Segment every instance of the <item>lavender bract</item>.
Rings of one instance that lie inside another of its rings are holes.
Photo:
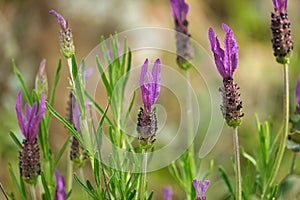
[[[75,47],[73,43],[73,39],[72,32],[68,25],[68,22],[59,14],[56,11],[52,10],[51,9],[50,14],[51,14],[56,17],[56,18],[58,22],[61,27],[60,34],[60,46],[61,52],[66,59],[71,58],[75,53]]]
[[[160,92],[160,61],[158,58],[155,62],[153,66],[152,73],[148,70],[148,59],[146,59],[142,67],[139,84],[140,82],[142,97],[142,101],[144,105],[144,108],[140,108],[140,111],[138,115],[138,121],[137,125],[138,139],[142,141],[142,145],[146,148],[148,148],[154,143],[156,139],[155,137],[157,129],[157,120],[155,112],[155,108],[151,108],[156,101]],[[146,74],[148,79],[148,82],[146,82]]]
[[[196,200],[206,200],[206,196],[205,194],[207,190],[210,183],[211,182],[207,179],[203,182],[200,180],[196,180],[196,179],[192,181],[194,187],[196,192]],[[201,191],[200,193],[199,187],[200,186]]]
[[[163,199],[166,200],[172,200],[172,198],[173,192],[171,187],[164,187],[163,190]]]
[[[288,19],[287,10],[287,0],[273,0],[274,10],[275,12],[271,14],[271,19],[272,41],[272,45],[277,62],[284,64],[288,63],[289,62],[289,58],[293,49],[293,43],[291,35],[291,31],[290,20]]]
[[[43,117],[46,109],[44,93],[42,93],[37,114],[36,115],[37,105],[35,102],[31,108],[28,103],[25,105],[25,109],[26,115],[24,116],[22,112],[22,93],[23,92],[19,91],[17,98],[15,107],[18,121],[21,131],[25,138],[23,142],[22,148],[20,152],[20,173],[26,182],[30,184],[35,184],[40,173],[41,168],[40,167],[40,156],[39,147],[37,141],[37,136],[39,124]]]
[[[67,194],[66,191],[66,186],[64,177],[61,176],[58,170],[55,170],[56,186],[54,200],[63,200],[65,199]]]
[[[225,24],[223,22],[222,27],[225,33],[224,44],[224,49],[220,48],[220,43],[213,29],[211,27],[208,32],[208,36],[213,54],[214,54],[214,58],[217,70],[223,79],[223,87],[219,88],[222,94],[222,101],[221,110],[224,117],[228,126],[232,127],[236,127],[240,125],[241,119],[244,115],[241,110],[243,106],[240,97],[238,90],[239,88],[233,79],[233,74],[237,67],[238,61],[238,45],[234,37],[233,31]]]
[[[48,84],[46,70],[45,71],[46,65],[46,59],[43,59],[40,64],[38,73],[37,73],[35,81],[35,89],[37,92],[39,97],[40,97],[42,92],[44,92],[45,98],[47,98],[48,92]]]
[[[175,24],[176,36],[176,47],[177,59],[176,59],[178,66],[185,70],[191,67],[193,65],[188,61],[194,58],[194,56],[193,49],[191,44],[190,37],[191,36],[188,31],[188,25],[187,16],[189,9],[189,7],[187,3],[183,0],[169,0],[172,10],[172,12]]]

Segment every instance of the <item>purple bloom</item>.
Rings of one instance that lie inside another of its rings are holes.
[[[224,78],[227,78],[232,77],[238,63],[238,45],[234,37],[234,35],[232,31],[227,25],[223,23],[222,26],[223,30],[225,31],[226,35],[224,39],[224,51],[220,46],[220,44],[218,39],[213,29],[214,28],[210,28],[208,32],[211,48],[212,52],[213,50],[215,63],[220,75]]]
[[[53,10],[52,9],[49,13],[56,17],[57,20],[63,30],[66,31],[68,27],[68,23],[60,14]]]
[[[300,76],[299,74],[297,83],[296,88],[296,100],[299,106],[300,104]]]
[[[196,191],[196,196],[197,196],[196,200],[205,200],[206,198],[205,194],[210,183],[211,182],[207,179],[203,182],[200,180],[196,180],[196,179],[192,181],[193,184]],[[199,190],[199,185],[200,185],[201,190],[201,194]]]
[[[173,16],[176,24],[181,24],[181,25],[185,23],[188,11],[189,11],[189,7],[187,3],[186,4],[184,0],[169,0],[171,5],[172,9]]]
[[[172,188],[170,187],[164,187],[163,190],[163,199],[166,200],[171,200],[172,199],[173,191],[172,193]]]
[[[58,170],[55,170],[56,186],[55,194],[54,199],[55,200],[63,200],[65,199],[67,194],[66,193],[66,186],[64,177],[60,176],[60,174]]]
[[[139,84],[140,84],[142,95],[142,99],[144,106],[144,108],[148,111],[150,111],[152,106],[156,101],[160,92],[160,68],[161,68],[159,59],[156,60],[153,66],[152,73],[148,70],[148,59],[146,59],[142,67]],[[147,83],[145,80],[147,74],[148,79]]]
[[[38,131],[38,128],[39,124],[43,117],[46,109],[44,92],[42,93],[37,114],[36,113],[37,105],[35,102],[31,108],[28,103],[27,105],[26,103],[25,108],[26,113],[25,118],[22,112],[22,92],[20,91],[19,90],[18,94],[15,107],[18,121],[19,125],[20,128],[22,133],[27,140],[28,142],[32,142],[36,139]]]
[[[275,11],[279,11],[280,12],[285,13],[287,9],[287,0],[272,0],[273,2],[274,7]]]

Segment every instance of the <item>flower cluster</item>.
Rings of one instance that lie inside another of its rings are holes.
[[[196,179],[192,181],[194,187],[196,191],[196,200],[206,200],[206,196],[205,194],[210,183],[211,182],[207,179],[203,182],[200,180],[196,180]],[[200,186],[201,191],[200,193],[199,187]]]

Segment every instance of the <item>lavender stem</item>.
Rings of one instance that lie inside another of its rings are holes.
[[[233,139],[234,145],[235,160],[236,168],[236,196],[237,200],[242,200],[242,192],[241,175],[240,158],[239,146],[238,133],[238,128],[236,127],[235,126],[234,131]]]

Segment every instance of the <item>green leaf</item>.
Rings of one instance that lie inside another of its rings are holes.
[[[42,183],[44,190],[45,194],[44,192],[45,196],[45,199],[50,200],[51,200],[51,197],[47,182],[46,181],[45,175],[43,171],[41,173],[41,177]]]
[[[182,180],[180,176],[176,166],[174,161],[173,163],[172,161],[172,164],[168,167],[170,172],[174,178],[175,178],[177,182],[180,186],[182,188],[185,190],[186,190],[186,186]]]
[[[69,136],[65,142],[60,150],[54,163],[54,169],[56,169],[59,162],[63,154],[68,146],[68,145],[70,141],[71,136],[69,134]]]
[[[12,65],[14,74],[15,74],[19,81],[21,88],[23,92],[24,97],[25,95],[26,102],[27,102],[32,106],[33,103],[31,98],[30,95],[30,94],[27,87],[26,86],[25,81],[24,81],[20,72],[17,68],[14,60],[12,60]]]
[[[154,192],[152,191],[151,191],[147,199],[147,200],[151,200],[153,196]]]
[[[236,199],[231,185],[226,172],[225,173],[225,169],[221,166],[219,166],[219,172],[225,183],[232,197],[234,197],[234,199]]]
[[[60,114],[56,112],[52,106],[50,104],[46,102],[46,106],[47,108],[53,116],[57,118],[68,130],[71,134],[73,134],[75,138],[79,141],[82,146],[85,147],[85,145],[82,140],[79,134],[78,133],[70,123],[68,123],[68,121],[63,118]]]
[[[94,199],[97,199],[97,196],[92,192],[94,191],[90,191],[90,189],[81,182],[79,178],[78,178],[76,174],[74,174],[74,178],[75,180],[80,186],[84,191],[86,191],[88,195]]]
[[[16,188],[18,192],[19,195],[20,193],[22,200],[26,200],[26,191],[24,194],[24,192],[21,187],[21,186],[18,181],[15,174],[14,170],[11,163],[9,163],[9,171],[11,175],[14,185]],[[20,178],[22,178],[21,176]]]
[[[133,107],[133,105],[135,98],[136,92],[134,91],[133,95],[130,102],[129,106],[124,119],[124,123],[126,124],[131,111]]]
[[[22,148],[22,144],[21,143],[18,139],[14,133],[14,132],[11,131],[9,132],[10,136],[17,146],[21,149]]]
[[[98,70],[101,76],[102,81],[106,89],[107,95],[110,98],[112,94],[112,90],[110,85],[108,81],[104,70],[103,67],[100,62],[98,57],[96,57],[96,61]]]
[[[101,171],[100,167],[100,163],[98,159],[97,159],[95,155],[94,160],[94,174],[95,182],[97,186],[98,187],[99,187],[101,182],[99,181],[101,180],[100,173],[100,169]]]

